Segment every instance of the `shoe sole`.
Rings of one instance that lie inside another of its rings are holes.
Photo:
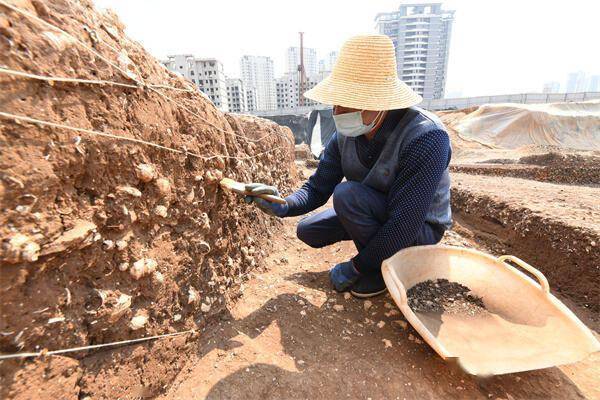
[[[376,292],[368,293],[361,293],[355,292],[351,290],[350,292],[354,297],[361,298],[369,298],[377,296],[382,294],[386,292],[387,290],[387,288],[385,288],[381,290]]]

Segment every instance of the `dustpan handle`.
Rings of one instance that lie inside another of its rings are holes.
[[[535,276],[541,286],[542,290],[546,293],[549,293],[550,289],[549,284],[545,276],[538,270],[532,266],[520,259],[514,256],[510,255],[505,255],[498,257],[498,261],[503,262],[510,261],[522,268],[530,273]]]

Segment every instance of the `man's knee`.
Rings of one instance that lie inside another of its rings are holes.
[[[305,218],[298,223],[296,231],[297,237],[303,242],[311,247],[315,248],[324,247],[316,240],[318,239],[311,228],[311,224],[309,219]]]
[[[356,191],[359,190],[360,191],[364,186],[357,182],[350,181],[342,182],[335,187],[333,194],[333,207],[337,215],[345,215],[350,208],[355,208],[359,205],[356,200]]]

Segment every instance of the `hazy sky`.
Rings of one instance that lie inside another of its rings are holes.
[[[187,53],[202,57],[214,57],[223,62],[226,73],[231,76],[239,76],[239,58],[245,54],[271,56],[274,60],[277,77],[283,72],[285,51],[290,46],[298,46],[298,31],[305,31],[305,46],[316,48],[319,58],[332,50],[338,50],[345,39],[355,34],[374,31],[376,13],[395,10],[401,2],[389,0],[299,0],[294,2],[279,0],[200,0],[95,0],[98,7],[114,9],[127,27],[127,33],[134,39],[140,42],[156,57],[163,58],[169,54]],[[543,1],[521,0],[484,1],[449,0],[443,2],[443,8],[456,10],[452,34],[446,91],[448,96],[459,91],[465,96],[517,93],[525,91],[541,91],[544,82],[554,80],[564,85],[569,72],[581,70],[589,74],[600,74],[600,0]]]

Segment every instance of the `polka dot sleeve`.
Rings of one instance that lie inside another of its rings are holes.
[[[361,250],[357,256],[353,258],[354,264],[359,271],[367,273],[380,269],[382,261],[390,257],[398,251],[411,245],[415,240],[425,220],[426,215],[443,174],[448,165],[450,157],[450,144],[448,134],[442,130],[433,130],[417,138],[405,148],[401,157],[401,169],[388,194],[388,211],[389,219],[379,230],[366,247]]]

